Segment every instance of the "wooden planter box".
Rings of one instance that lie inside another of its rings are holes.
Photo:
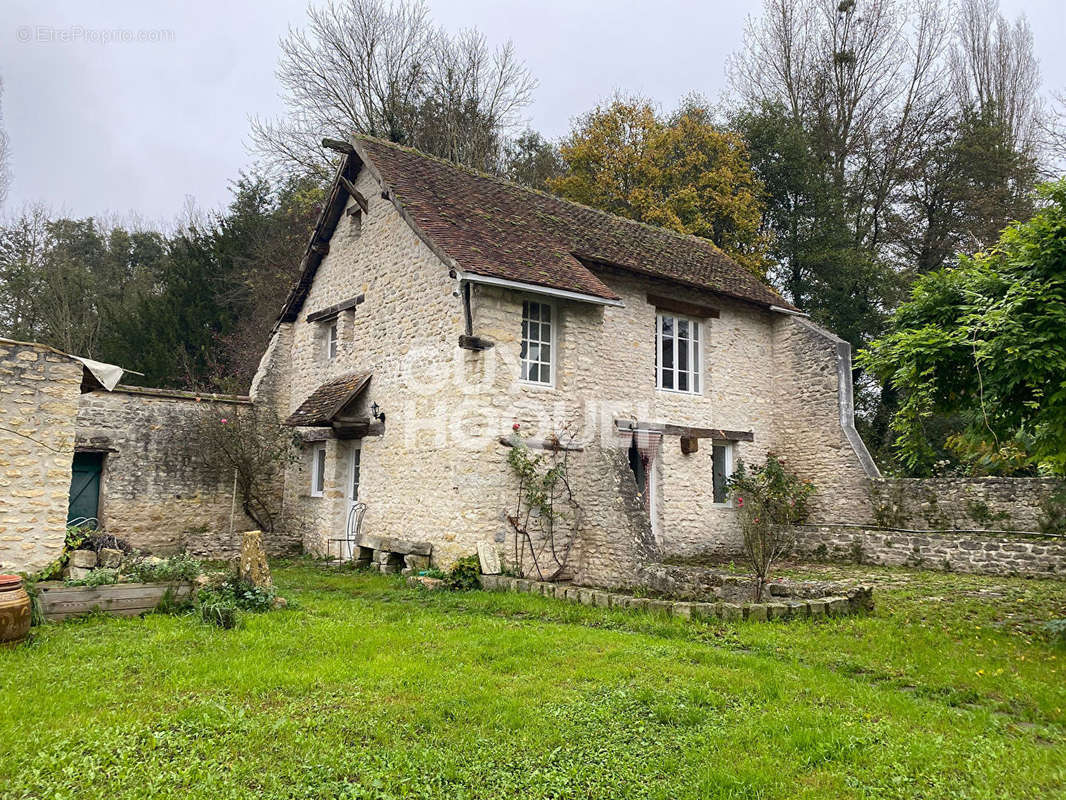
[[[46,620],[57,621],[98,610],[116,616],[135,616],[154,610],[169,589],[174,598],[179,599],[191,597],[194,588],[191,582],[157,583],[124,583],[92,587],[88,586],[68,586],[60,582],[42,582],[37,585],[42,613]]]

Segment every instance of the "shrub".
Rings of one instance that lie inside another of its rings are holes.
[[[760,602],[773,564],[791,550],[795,536],[793,526],[803,521],[808,516],[808,500],[815,490],[810,481],[803,481],[786,469],[784,462],[772,453],[768,453],[764,464],[748,467],[740,460],[729,483],[730,491],[736,505],[743,534],[745,553],[756,580],[755,601]]]
[[[462,591],[477,589],[481,588],[480,574],[481,575],[479,556],[474,555],[458,559],[447,574],[446,581],[449,588]]]
[[[132,581],[145,583],[160,582],[193,581],[203,573],[203,566],[200,561],[186,554],[179,554],[168,558],[159,563],[151,564],[142,559],[134,562],[124,568],[125,574],[130,577]]]
[[[1066,647],[1066,618],[1061,619],[1055,619],[1045,623],[1045,628],[1051,641],[1055,644],[1061,647]]]
[[[88,586],[90,587],[117,584],[119,576],[119,571],[115,569],[105,568],[101,568],[90,571],[84,579],[67,580],[63,583],[68,586]]]
[[[202,589],[199,594],[201,606],[218,603],[231,605],[240,610],[258,613],[268,611],[273,607],[277,592],[272,588],[259,587],[244,581],[234,578],[228,578],[219,584]]]

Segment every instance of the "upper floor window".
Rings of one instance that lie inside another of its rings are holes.
[[[334,359],[338,352],[339,332],[339,320],[334,318],[327,323],[328,327],[325,343],[326,351],[326,358],[330,360]]]
[[[554,346],[554,324],[553,307],[547,303],[535,301],[523,301],[521,352],[521,380],[537,384],[552,385],[554,378],[553,354]]]
[[[656,386],[661,389],[691,393],[700,393],[700,323],[693,319],[677,315],[658,313],[656,320]]]

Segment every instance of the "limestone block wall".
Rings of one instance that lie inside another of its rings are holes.
[[[880,477],[876,466],[854,428],[850,374],[851,369],[850,346],[838,337],[797,316],[778,315],[774,322],[773,351],[775,374],[773,389],[773,449],[795,473],[814,482],[816,489],[811,505],[811,522],[867,522],[872,520],[872,510],[868,491],[869,479]]]
[[[901,566],[969,573],[1066,578],[1066,538],[1034,535],[941,531],[909,531],[836,525],[832,526],[805,526],[798,528],[796,556],[817,560],[832,559],[891,566]]]
[[[46,346],[0,340],[0,572],[35,572],[53,561],[63,550],[75,437],[75,421],[83,369],[80,364]]]
[[[1056,494],[1063,491],[1066,485],[1062,480],[1045,478],[983,477],[976,478],[947,477],[934,479],[887,479],[870,481],[869,492],[874,519],[880,526],[913,529],[1042,531],[1047,524],[1048,504]]]
[[[227,414],[235,405],[248,406],[247,399],[195,395],[187,392],[119,387],[114,392],[96,391],[83,395],[77,409],[77,440],[80,447],[104,452],[100,508],[101,525],[110,533],[129,541],[134,547],[156,553],[169,553],[186,550],[198,556],[226,557],[239,549],[239,533],[257,526],[242,513],[238,496],[230,537],[231,515],[233,508],[233,473],[222,474],[205,461],[199,432],[203,413]],[[264,535],[265,546],[273,553],[291,551],[298,544],[281,532]]]

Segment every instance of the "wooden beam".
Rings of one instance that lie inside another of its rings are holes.
[[[482,351],[493,347],[495,343],[482,337],[467,335],[459,335],[459,344],[460,348],[475,351]]]
[[[342,174],[339,178],[342,185],[348,193],[355,201],[364,214],[368,214],[368,202],[365,197],[358,191],[353,183]]]
[[[321,144],[324,148],[333,150],[340,153],[347,155],[353,154],[355,151],[354,147],[351,143],[340,140],[329,138],[323,138]]]
[[[665,435],[676,436],[693,439],[706,438],[728,441],[754,441],[754,434],[750,431],[745,432],[714,428],[707,428],[676,425],[672,424],[616,419],[614,424],[620,432],[626,432],[632,430],[659,431]]]
[[[682,314],[688,316],[702,318],[720,318],[720,313],[718,309],[711,306],[649,293],[647,297],[648,303],[659,309]]]
[[[675,435],[690,439],[706,438],[727,441],[754,441],[754,435],[752,431],[745,432],[711,428],[703,428],[673,425],[668,424],[663,426],[663,435]]]
[[[310,323],[320,321],[335,316],[340,313],[354,308],[365,301],[365,295],[361,294],[360,295],[316,312],[311,313],[307,315],[305,321]]]

